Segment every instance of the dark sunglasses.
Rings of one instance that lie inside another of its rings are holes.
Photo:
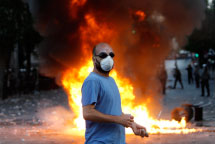
[[[102,52],[97,55],[94,56],[98,56],[103,59],[107,57],[108,55],[107,53],[103,52]],[[113,57],[112,58],[116,55],[112,52],[111,53],[110,51],[109,56]]]

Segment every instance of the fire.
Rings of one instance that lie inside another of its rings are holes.
[[[147,128],[148,132],[152,134],[159,133],[183,133],[196,132],[196,129],[190,129],[186,128],[186,122],[184,118],[179,122],[174,120],[168,121],[170,120],[157,120],[151,117],[150,116],[148,112],[147,108],[144,103],[137,105],[136,106],[134,102],[135,96],[133,93],[133,89],[134,89],[132,85],[129,81],[128,79],[120,77],[114,69],[112,73],[111,71],[111,75],[115,80],[119,88],[120,93],[122,101],[122,108],[124,113],[128,113],[132,114],[135,118],[135,121],[140,124],[145,126]],[[84,80],[93,69],[93,65],[91,61],[92,60],[89,60],[86,65],[85,65],[79,69],[81,70],[74,69],[66,71],[62,80],[63,85],[69,95],[69,103],[76,117],[73,122],[73,126],[74,126],[76,131],[83,132],[85,128],[85,123],[82,116],[81,94],[81,87],[83,83]],[[127,134],[128,134],[132,133],[131,129],[127,129]]]
[[[89,72],[92,71],[92,64],[89,62],[79,70],[75,69],[69,70],[67,72],[66,71],[62,80],[62,83],[67,92],[68,92],[69,96],[68,98],[69,104],[74,113],[76,117],[72,123],[73,127],[74,125],[75,127],[74,131],[81,133],[83,133],[83,131],[85,128],[85,122],[82,116],[81,96],[81,87],[83,83],[84,80]]]
[[[87,1],[88,0],[72,0],[71,3],[71,5],[83,6]]]
[[[143,21],[144,20],[146,16],[144,12],[140,10],[139,10],[135,12],[135,16],[139,17],[138,18],[138,21]]]
[[[71,0],[70,3],[70,10],[71,10],[70,14],[72,18],[72,19],[76,19],[77,18],[77,14],[80,8],[80,7],[84,6],[87,1],[88,0]]]
[[[75,116],[75,118],[71,121],[72,129],[71,127],[66,130],[68,133],[80,135],[84,135],[85,126],[85,122],[82,115],[81,92],[81,88],[85,78],[86,78],[93,69],[93,64],[90,56],[92,44],[93,45],[104,41],[109,42],[117,36],[117,32],[111,24],[100,21],[98,24],[98,22],[92,13],[89,13],[84,16],[85,22],[79,28],[80,35],[81,41],[81,49],[84,55],[82,59],[83,65],[79,68],[73,68],[69,69],[63,73],[62,78],[62,84],[69,96],[68,97],[69,104]],[[146,127],[148,132],[151,134],[162,133],[185,133],[196,132],[196,129],[190,129],[186,128],[186,122],[184,118],[179,122],[172,120],[158,120],[151,117],[146,106],[147,102],[150,102],[150,99],[148,99],[144,102],[136,104],[135,101],[134,88],[131,81],[129,79],[121,77],[118,72],[114,69],[111,73],[111,75],[115,80],[118,86],[120,92],[122,104],[122,108],[124,113],[132,114],[135,118],[136,122]],[[135,15],[139,16],[143,21],[145,17],[145,13],[141,11],[137,11]],[[127,134],[131,134],[133,130],[129,129],[125,129]],[[85,3],[87,1],[83,0],[81,2]],[[78,0],[74,0],[72,2],[74,3]]]
[[[144,103],[137,105],[134,102],[135,96],[133,92],[133,87],[129,80],[125,78],[121,78],[114,69],[112,73],[111,71],[111,75],[115,80],[119,88],[120,94],[121,94],[122,106],[123,112],[131,114],[135,117],[135,121],[140,124],[146,127],[148,131],[150,134],[163,133],[186,133],[195,132],[198,130],[194,129],[190,129],[186,128],[186,122],[184,118],[180,122],[173,120],[157,120],[151,117]],[[73,121],[72,126],[73,124],[74,128],[73,131],[80,132],[82,135],[85,129],[85,122],[83,119],[82,113],[81,96],[81,87],[83,83],[84,80],[93,69],[93,65],[90,59],[86,64],[79,69],[81,70],[73,69],[66,71],[62,80],[62,83],[69,95],[68,100],[69,98],[69,103],[76,117]],[[132,133],[131,129],[126,129],[126,134],[130,134]]]
[[[110,40],[114,34],[115,35],[114,31],[106,24],[108,23],[102,23],[98,24],[96,21],[95,16],[94,18],[93,14],[86,14],[85,16],[86,24],[81,26],[80,29],[82,45],[82,50],[84,54],[85,55],[89,57],[88,55],[91,54],[91,47],[92,43],[95,44],[100,42],[104,40],[104,35],[106,41],[110,41]]]

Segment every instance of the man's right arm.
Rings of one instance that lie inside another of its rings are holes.
[[[134,117],[129,114],[123,114],[119,116],[116,116],[104,114],[96,110],[94,105],[86,105],[88,106],[83,106],[83,116],[85,120],[93,121],[93,122],[110,123],[115,123],[120,124],[126,127],[131,127],[133,122],[134,122],[133,118]]]

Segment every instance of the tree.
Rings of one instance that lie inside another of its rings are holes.
[[[202,27],[199,29],[195,29],[192,34],[188,37],[188,42],[184,48],[192,52],[198,53],[200,57],[200,62],[202,57],[203,58],[204,53],[206,53],[210,48],[215,49],[215,40],[214,42],[215,36],[215,29],[214,25],[215,21],[215,0],[213,0],[212,5],[212,6],[207,8],[205,12],[206,14],[206,16],[202,24]]]
[[[33,49],[35,44],[38,43],[41,37],[39,35],[33,28],[33,19],[29,10],[28,5],[21,0],[1,0],[0,3],[0,97],[3,98],[4,82],[4,72],[9,66],[10,59],[12,51],[13,51],[16,44],[20,44],[22,43],[25,47],[24,51],[29,55],[29,52],[32,52],[32,48]],[[30,50],[27,49],[30,48]]]

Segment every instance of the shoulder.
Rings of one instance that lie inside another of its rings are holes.
[[[113,77],[109,77],[111,81],[115,82],[114,78]]]
[[[90,75],[84,80],[83,86],[86,85],[94,85],[92,84],[99,85],[100,83],[100,82],[99,78],[95,75],[91,73],[92,74],[88,74]]]
[[[99,81],[100,80],[98,76],[93,73],[90,73],[86,79],[85,78],[84,82],[93,81],[91,82]]]
[[[109,81],[113,84],[117,85],[115,79],[111,77],[109,77]]]

